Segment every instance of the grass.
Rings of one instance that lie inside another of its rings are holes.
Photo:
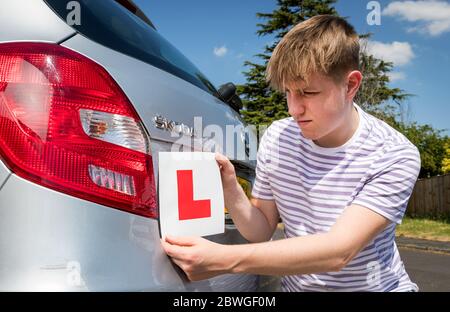
[[[415,238],[434,240],[439,241],[450,242],[450,220],[435,220],[419,218],[414,218],[404,217],[401,225],[397,226],[396,233],[397,236],[401,236]]]

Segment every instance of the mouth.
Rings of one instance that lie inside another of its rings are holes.
[[[312,122],[312,120],[298,120],[297,122],[300,126],[304,126]]]

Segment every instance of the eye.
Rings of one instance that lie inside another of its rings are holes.
[[[321,92],[315,91],[304,91],[304,93],[303,91],[304,95],[311,96],[319,94]]]

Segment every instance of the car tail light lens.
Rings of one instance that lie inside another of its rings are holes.
[[[0,44],[0,156],[9,168],[18,175],[37,184],[84,199],[147,217],[157,218],[157,205],[153,167],[149,140],[141,121],[130,102],[117,84],[103,67],[76,52],[55,44],[21,42]]]

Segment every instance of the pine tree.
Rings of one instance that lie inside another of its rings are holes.
[[[265,72],[270,56],[278,43],[285,34],[296,24],[316,15],[325,14],[337,15],[336,11],[332,6],[337,0],[277,0],[277,9],[270,13],[257,13],[257,17],[268,20],[266,23],[256,24],[260,29],[256,32],[260,36],[274,35],[275,41],[270,45],[266,45],[263,53],[255,55],[262,60],[262,63],[255,63],[247,61],[243,64],[251,69],[244,73],[247,83],[237,87],[237,92],[243,99],[244,108],[241,112],[244,118],[249,124],[258,125],[267,125],[276,120],[288,117],[287,106],[286,100],[284,95],[278,92],[271,90],[265,79]]]

